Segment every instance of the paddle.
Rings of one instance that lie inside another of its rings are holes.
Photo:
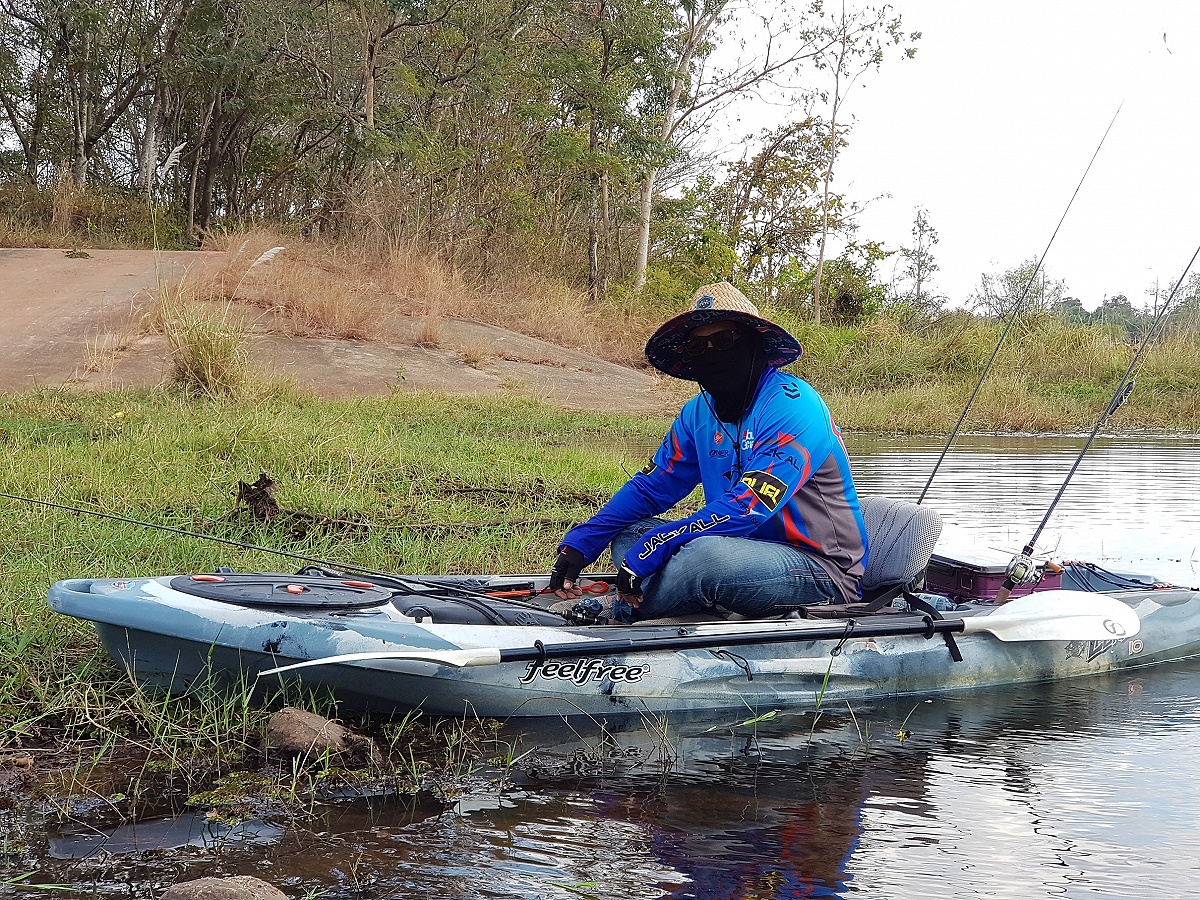
[[[816,624],[811,620],[784,621],[771,630],[689,634],[664,637],[588,640],[521,648],[415,649],[341,654],[273,668],[258,674],[272,675],[320,665],[387,659],[421,661],[449,667],[489,666],[503,663],[544,659],[618,655],[669,650],[715,648],[746,645],[891,636],[918,635],[930,638],[939,633],[988,633],[1003,641],[1108,641],[1136,635],[1141,623],[1133,609],[1119,600],[1102,594],[1064,590],[1031,593],[998,607],[987,614],[954,619],[869,623],[850,618],[837,625]]]

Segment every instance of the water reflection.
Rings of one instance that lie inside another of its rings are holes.
[[[108,830],[88,827],[75,823],[53,830],[49,838],[49,854],[57,859],[77,859],[90,857],[102,852],[115,855],[171,850],[187,847],[214,849],[223,845],[249,842],[266,843],[277,841],[283,835],[283,827],[255,819],[228,825],[204,813],[196,814],[133,823]]]
[[[968,695],[922,703],[829,711],[812,732],[812,714],[781,717],[753,728],[683,725],[674,742],[679,756],[674,774],[560,786],[589,796],[593,817],[640,825],[647,856],[674,873],[639,896],[779,898],[801,896],[988,896],[993,897],[1186,895],[1195,872],[1192,810],[1200,799],[1200,787],[1166,787],[1159,766],[1185,763],[1200,737],[1200,700],[1196,700],[1197,666],[1145,675]],[[1131,870],[1148,890],[1127,892]],[[615,742],[637,742],[638,736],[614,736]]]
[[[141,852],[119,861],[101,854],[68,868],[47,863],[42,876],[78,887],[64,896],[152,896],[146,886],[219,873],[255,873],[297,897],[319,892],[324,898],[676,898],[907,897],[936,896],[1008,898],[1189,896],[1198,872],[1194,811],[1200,803],[1200,782],[1186,776],[1200,747],[1200,663],[1140,673],[913,702],[830,708],[821,713],[779,714],[761,721],[645,720],[601,727],[592,721],[509,724],[505,731],[523,753],[510,778],[445,804],[369,800],[326,807],[314,819],[285,823],[269,844],[227,843],[217,852],[191,844],[168,856]]]

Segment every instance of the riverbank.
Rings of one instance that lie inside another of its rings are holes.
[[[382,255],[299,241],[266,231],[232,236],[222,252],[159,254],[147,251],[0,250],[0,310],[14,334],[0,351],[0,391],[20,392],[32,385],[104,391],[173,384],[193,393],[248,399],[269,394],[345,398],[437,391],[456,395],[538,399],[565,408],[669,418],[694,386],[658,375],[642,359],[643,343],[663,319],[683,306],[680,299],[615,296],[593,305],[563,284],[532,276],[484,285],[468,283],[427,255],[415,251]],[[906,320],[884,313],[850,324],[814,325],[787,308],[763,309],[799,337],[806,353],[791,369],[821,390],[841,427],[854,431],[945,434],[952,430],[999,340],[1003,324],[957,311],[929,320]],[[1107,405],[1138,347],[1124,328],[1078,324],[1034,311],[1014,324],[963,426],[969,430],[1002,433],[1087,432]],[[1114,429],[1200,432],[1200,349],[1194,329],[1170,329],[1142,356],[1136,391],[1111,422]]]
[[[544,570],[565,528],[591,514],[647,459],[667,426],[668,418],[569,412],[525,399],[452,397],[420,393],[324,402],[290,393],[198,402],[167,391],[87,393],[48,391],[0,398],[0,489],[5,513],[0,519],[0,652],[15,664],[0,674],[0,710],[13,725],[5,738],[9,743],[75,734],[98,735],[94,710],[105,710],[102,732],[126,737],[164,734],[155,716],[180,721],[168,731],[200,745],[225,740],[228,722],[207,712],[150,704],[105,660],[90,625],[51,614],[43,601],[50,584],[61,578],[204,571],[227,565],[246,572],[296,568],[296,562],[269,552],[268,548],[340,565],[399,572],[460,573]],[[269,516],[237,500],[263,473],[272,481]],[[238,546],[162,531],[123,519],[209,535]]]
[[[180,721],[168,733],[195,731],[196,749],[225,740],[228,723],[203,713],[148,703],[102,656],[92,626],[50,614],[43,599],[51,582],[82,574],[116,577],[134,572],[209,571],[226,564],[242,570],[277,571],[297,564],[251,545],[373,570],[424,572],[538,571],[545,567],[564,530],[600,505],[658,442],[664,423],[649,419],[566,412],[531,401],[399,394],[387,399],[320,401],[294,396],[196,402],[166,392],[82,393],[55,391],[0,398],[0,490],[8,496],[0,522],[0,653],[13,664],[0,673],[0,704],[7,742],[104,733],[144,739],[164,732],[153,716]],[[253,483],[265,472],[274,483],[270,498],[280,511],[265,520],[237,502],[239,483]],[[240,548],[11,498],[17,497],[112,515],[247,544]]]
[[[469,398],[413,393],[382,399],[320,401],[287,392],[248,399],[195,401],[168,391],[103,392],[42,391],[0,398],[0,545],[0,655],[0,828],[6,863],[35,868],[40,850],[26,847],[3,810],[42,802],[68,820],[99,828],[182,810],[218,821],[306,816],[321,797],[363,794],[404,798],[433,809],[477,779],[503,778],[503,759],[516,751],[493,740],[491,725],[479,721],[433,722],[413,716],[394,722],[347,719],[371,736],[382,752],[352,772],[340,761],[321,760],[296,769],[264,758],[268,716],[283,705],[331,716],[341,714],[326,697],[285,689],[265,695],[198,685],[184,697],[168,698],[145,692],[107,658],[91,624],[50,613],[44,598],[51,583],[62,578],[212,570],[222,565],[250,571],[295,571],[298,556],[339,565],[424,573],[542,570],[565,529],[600,504],[660,439],[660,421],[568,412],[521,398]],[[253,508],[238,502],[239,489],[267,474],[274,486]],[[223,540],[219,543],[147,526],[163,526]]]

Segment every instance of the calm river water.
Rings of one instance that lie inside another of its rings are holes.
[[[1115,677],[884,705],[778,714],[765,722],[709,721],[625,722],[606,735],[592,722],[506,728],[519,758],[508,787],[480,789],[448,805],[419,800],[336,803],[302,824],[251,822],[231,829],[191,817],[104,833],[51,828],[37,878],[75,886],[62,897],[154,897],[173,880],[207,874],[255,874],[278,885],[294,898],[781,898],[802,896],[1016,898],[1173,898],[1200,895],[1200,779],[1191,775],[1200,752],[1200,662]],[[1108,439],[1094,445],[1046,531],[1041,549],[1190,585],[1200,583],[1200,509],[1194,500],[1200,440]],[[1073,461],[1082,438],[966,438],[957,442],[925,502],[1006,554],[1028,540]],[[861,492],[915,500],[943,444],[939,439],[851,437]]]

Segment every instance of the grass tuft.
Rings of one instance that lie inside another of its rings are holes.
[[[243,392],[249,381],[249,334],[229,304],[222,306],[204,302],[194,294],[187,282],[161,289],[153,317],[154,323],[167,340],[172,362],[171,380],[174,385],[192,395],[207,397],[236,396]]]

